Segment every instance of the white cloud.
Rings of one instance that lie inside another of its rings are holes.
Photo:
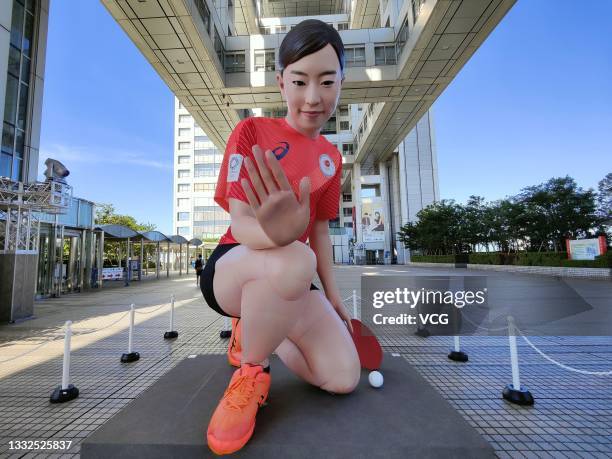
[[[163,170],[172,170],[173,166],[171,161],[166,162],[148,157],[147,154],[137,151],[122,151],[113,149],[105,148],[99,151],[93,150],[89,147],[81,147],[69,145],[54,144],[53,146],[41,148],[39,156],[39,175],[43,174],[45,169],[44,162],[47,158],[51,158],[59,160],[70,170],[71,164],[78,163],[108,165],[120,164],[124,165],[129,164],[153,168]]]

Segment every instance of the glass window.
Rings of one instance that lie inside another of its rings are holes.
[[[215,26],[214,29],[214,48],[222,68],[224,68],[224,56],[225,52],[223,42]]]
[[[361,197],[364,198],[379,197],[380,195],[380,189],[379,185],[362,185],[361,190]]]
[[[219,166],[218,164],[210,163],[206,163],[202,164],[194,164],[194,177],[203,177],[207,176],[212,177],[216,176],[218,174]]]
[[[325,124],[322,128],[321,130],[321,134],[334,134],[337,132],[336,123],[336,117],[332,116]]]
[[[190,161],[190,156],[184,155],[178,157],[178,164],[188,164]]]
[[[179,142],[178,144],[178,148],[179,150],[183,150],[190,149],[191,143],[189,142]]]
[[[344,217],[348,217],[352,216],[352,208],[345,208],[347,207],[343,208],[343,215]]]
[[[180,192],[188,192],[189,190],[189,184],[178,184],[177,191]]]
[[[12,179],[14,181],[21,181],[22,179],[21,174],[22,170],[22,166],[23,160],[15,157],[13,160]]]
[[[190,228],[186,226],[184,227],[177,227],[177,234],[181,236],[188,236],[189,234]]]
[[[345,62],[347,67],[366,66],[365,55],[365,47],[353,47],[351,48],[345,48]]]
[[[25,27],[23,39],[22,50],[25,55],[31,58],[31,44],[33,39],[34,21],[34,17],[31,13],[26,13],[25,20]]]
[[[18,49],[11,45],[9,52],[9,61],[8,72],[12,75],[17,78],[20,76],[20,60],[21,54]]]
[[[226,53],[225,60],[225,73],[238,73],[245,72],[245,55],[242,51],[242,53]]]
[[[5,122],[3,126],[2,139],[2,146],[1,148],[2,152],[11,155],[13,154],[13,150],[14,140],[15,131],[13,126]]]
[[[340,121],[340,130],[344,130],[345,131],[350,130],[350,126],[349,121]]]
[[[207,34],[210,35],[210,10],[206,4],[205,0],[195,0],[195,4],[200,16],[202,20]]]
[[[24,157],[24,131],[20,129],[16,129],[15,132],[16,136],[15,137],[15,156],[18,158],[23,159]]]
[[[392,65],[396,63],[396,59],[395,46],[393,45],[383,45],[379,46],[375,46],[375,65]]]
[[[343,202],[351,202],[352,200],[352,194],[348,193],[343,193]]]
[[[187,198],[178,198],[177,201],[177,206],[180,207],[187,207],[189,204],[189,199]]]
[[[353,144],[348,143],[350,144],[343,144],[342,147],[342,154],[345,155],[354,155]]]
[[[255,50],[254,57],[254,71],[275,71],[275,58],[274,49],[267,49],[265,50]]]
[[[6,177],[10,177],[11,173],[11,171],[12,155],[7,154],[3,153],[0,153],[0,176]]]
[[[339,112],[340,116],[348,116],[349,114],[349,110],[347,105],[341,105],[339,108]]]
[[[12,13],[11,30],[10,43],[19,49],[23,48],[22,47],[23,30],[24,20],[24,7],[14,0],[13,4]]]
[[[338,23],[337,28],[338,31],[347,30],[349,29],[349,24],[346,22],[342,22],[344,23]]]
[[[192,118],[190,115],[179,115],[179,123],[181,123],[190,122]]]
[[[5,103],[4,120],[14,124],[15,122],[17,109],[18,89],[19,84],[18,79],[9,74],[7,77],[7,83]]]
[[[216,184],[212,183],[195,183],[194,186],[194,192],[212,192],[214,193],[216,186]]]
[[[178,170],[178,178],[185,178],[189,177],[189,173],[190,171],[186,169],[182,169]]]
[[[177,220],[180,221],[188,221],[189,219],[190,213],[188,212],[178,212],[177,215]]]
[[[191,129],[189,128],[179,128],[178,131],[178,136],[180,137],[189,136],[191,132]]]
[[[20,85],[19,104],[18,108],[17,127],[25,130],[26,124],[27,113],[28,93],[28,86],[22,82]]]
[[[351,222],[345,222],[344,225],[344,227],[348,228],[352,228],[353,227],[353,223]]]

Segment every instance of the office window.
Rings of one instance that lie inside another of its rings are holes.
[[[345,155],[354,155],[353,144],[348,143],[350,144],[343,144],[342,147],[342,154]]]
[[[179,156],[178,159],[178,164],[189,164],[190,160],[190,156],[186,156],[187,155],[183,156]]]
[[[395,45],[392,44],[388,45],[375,46],[375,65],[392,65],[396,64],[396,58]]]
[[[349,121],[340,121],[340,129],[341,131],[345,131],[350,130],[350,125]]]
[[[403,22],[399,32],[396,39],[396,47],[397,57],[400,56],[408,39],[409,35],[409,21],[407,15]]]
[[[225,73],[238,73],[245,72],[245,52],[239,53],[226,53],[225,58]]]
[[[264,50],[255,50],[254,57],[254,71],[275,71],[275,58],[274,49],[266,49]]]
[[[214,193],[216,186],[216,184],[212,183],[195,183],[194,186],[194,192],[207,192]]]
[[[345,208],[347,207],[343,208],[343,216],[346,217],[351,217],[352,215],[352,208]]]
[[[343,202],[351,202],[352,200],[352,194],[348,193],[343,193],[342,198],[343,196]]]
[[[189,184],[178,184],[177,187],[177,191],[180,192],[188,192],[189,190]]]
[[[351,222],[345,222],[344,225],[345,228],[353,228],[353,223]]]
[[[345,50],[345,59],[346,67],[366,66],[365,55],[365,47],[346,47]]]
[[[178,170],[178,178],[188,178],[189,176],[189,172],[191,172],[187,169],[182,169]]]
[[[181,236],[188,236],[190,228],[187,226],[183,226],[185,227],[177,227],[177,234]]]
[[[177,215],[177,221],[188,221],[190,213],[188,212],[178,212]]]
[[[189,199],[187,198],[177,198],[177,206],[181,208],[184,207],[188,207],[189,203]]]
[[[178,148],[179,150],[183,150],[190,149],[191,145],[191,143],[189,142],[179,142],[178,144]]]
[[[344,22],[342,23],[338,23],[337,25],[337,29],[338,31],[347,30],[349,29],[349,24],[348,22]]]
[[[209,163],[202,164],[194,164],[194,177],[207,177],[205,176],[212,177],[218,175],[219,169],[219,164]]]
[[[191,115],[181,114],[183,115],[179,115],[179,123],[183,123],[190,122],[192,118]]]
[[[214,149],[215,147],[212,141],[211,142],[207,136],[196,136],[194,139],[195,143],[194,148],[195,150],[208,149]]]
[[[225,52],[223,42],[216,28],[216,27],[213,26],[214,30],[214,48],[222,68],[225,68],[224,61],[224,56]]]
[[[210,37],[210,11],[205,1],[206,0],[195,0],[195,4],[201,18],[203,22],[206,32]]]
[[[325,124],[322,128],[320,133],[323,134],[335,134],[336,132],[336,117],[332,116]]]
[[[348,105],[342,105],[340,106],[339,107],[339,115],[342,116],[349,116],[349,110]]]
[[[178,135],[179,137],[190,136],[191,132],[191,129],[189,128],[179,128],[178,131]]]
[[[379,185],[362,185],[361,190],[361,197],[363,198],[380,197],[380,189]]]

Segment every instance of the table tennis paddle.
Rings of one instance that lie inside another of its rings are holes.
[[[362,368],[370,370],[378,370],[382,361],[383,355],[381,347],[376,337],[367,326],[357,319],[351,319],[351,323],[353,328],[353,333],[351,334],[357,350]]]

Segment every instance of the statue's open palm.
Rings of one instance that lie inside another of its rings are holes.
[[[285,246],[298,239],[304,232],[308,226],[310,215],[310,181],[308,177],[302,178],[299,185],[299,201],[292,189],[280,164],[272,152],[268,149],[264,155],[258,145],[254,145],[252,149],[257,165],[257,169],[249,157],[245,158],[245,165],[254,189],[249,184],[248,180],[242,179],[241,184],[258,221],[266,235],[278,246]]]

